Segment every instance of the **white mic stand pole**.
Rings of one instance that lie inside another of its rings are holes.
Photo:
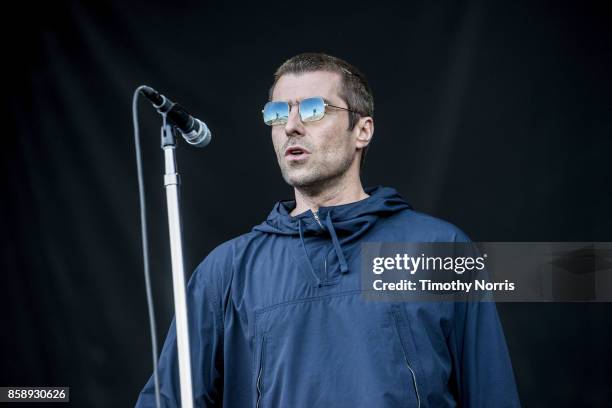
[[[182,245],[179,200],[179,175],[176,168],[175,152],[176,142],[173,127],[167,124],[166,115],[162,113],[163,123],[161,130],[161,142],[165,160],[165,170],[164,181],[167,203],[173,283],[173,291],[175,307],[175,315],[178,355],[181,402],[182,408],[193,408],[193,394],[191,368],[189,334],[186,300],[185,280]]]

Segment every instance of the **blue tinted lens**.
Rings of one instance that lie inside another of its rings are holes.
[[[301,120],[304,122],[310,122],[319,120],[324,117],[325,111],[325,105],[324,100],[320,97],[313,98],[308,98],[301,101],[299,105],[299,109]]]
[[[264,106],[263,113],[263,119],[266,124],[271,126],[278,124],[284,124],[287,122],[289,115],[289,106],[287,102],[269,102]]]

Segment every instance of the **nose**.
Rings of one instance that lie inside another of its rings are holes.
[[[299,109],[297,105],[292,105],[294,106],[290,106],[290,110],[288,119],[285,125],[285,132],[287,136],[299,136],[304,135],[305,129],[300,117],[299,113]]]

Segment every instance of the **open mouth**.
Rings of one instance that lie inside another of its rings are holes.
[[[300,160],[305,158],[310,155],[309,151],[301,147],[297,146],[293,147],[289,147],[285,152],[285,156],[286,156],[288,160]]]
[[[288,153],[290,154],[288,155],[301,155],[305,153],[305,151],[300,148],[295,148],[293,149],[289,149]]]

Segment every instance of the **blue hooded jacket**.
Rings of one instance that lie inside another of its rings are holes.
[[[482,302],[391,302],[365,301],[361,294],[360,243],[369,242],[464,242],[469,240],[456,226],[413,210],[393,188],[379,187],[365,189],[370,196],[355,203],[320,208],[317,212],[307,211],[294,217],[289,214],[295,206],[295,201],[278,201],[266,221],[248,233],[226,242],[214,249],[197,268],[186,287],[195,406],[248,408],[375,407],[520,407],[509,355],[494,303]],[[175,326],[173,321],[160,356],[159,371],[162,406],[180,407],[180,397]],[[154,382],[152,376],[140,394],[136,407],[155,407]]]

